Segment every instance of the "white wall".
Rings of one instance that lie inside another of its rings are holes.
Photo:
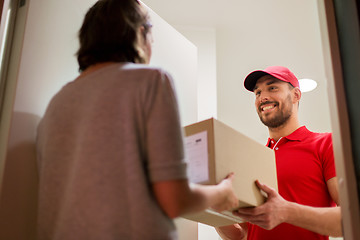
[[[217,62],[216,57],[216,30],[213,28],[196,27],[182,26],[175,25],[174,27],[197,47],[198,59],[198,73],[197,84],[198,88],[197,92],[198,96],[198,121],[204,120],[213,117],[217,118],[217,83],[216,74],[217,76],[216,66]]]
[[[154,39],[153,46],[153,52],[150,65],[164,68],[171,74],[174,79],[180,109],[180,113],[183,126],[193,123],[197,121],[198,107],[197,103],[198,99],[198,87],[197,83],[198,73],[198,60],[197,47],[154,12],[149,9],[153,26],[152,30]]]

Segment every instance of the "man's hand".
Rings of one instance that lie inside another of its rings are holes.
[[[249,222],[257,225],[265,229],[270,230],[282,223],[286,221],[288,216],[287,211],[289,202],[282,198],[275,190],[276,189],[271,188],[266,185],[262,184],[257,180],[256,183],[260,190],[264,191],[267,195],[267,199],[265,203],[260,206],[253,208],[242,208],[235,211],[234,210],[234,214]]]

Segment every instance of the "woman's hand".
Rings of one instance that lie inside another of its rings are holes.
[[[233,189],[232,183],[234,178],[234,173],[230,173],[227,177],[220,182],[217,186],[219,189],[219,194],[222,195],[219,202],[211,207],[214,210],[219,212],[227,210],[232,210],[237,209],[239,205],[239,201],[234,192]]]

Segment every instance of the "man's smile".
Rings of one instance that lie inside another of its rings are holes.
[[[265,104],[261,104],[259,107],[259,111],[261,112],[265,112],[270,111],[277,107],[279,105],[276,103],[263,103]]]

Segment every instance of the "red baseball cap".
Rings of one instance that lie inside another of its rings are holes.
[[[258,79],[265,75],[270,75],[282,81],[290,83],[293,87],[299,87],[299,82],[295,75],[287,68],[282,66],[270,66],[263,70],[258,70],[254,71],[247,75],[247,76],[244,81],[244,85],[247,90],[252,91],[253,91],[254,88]]]

